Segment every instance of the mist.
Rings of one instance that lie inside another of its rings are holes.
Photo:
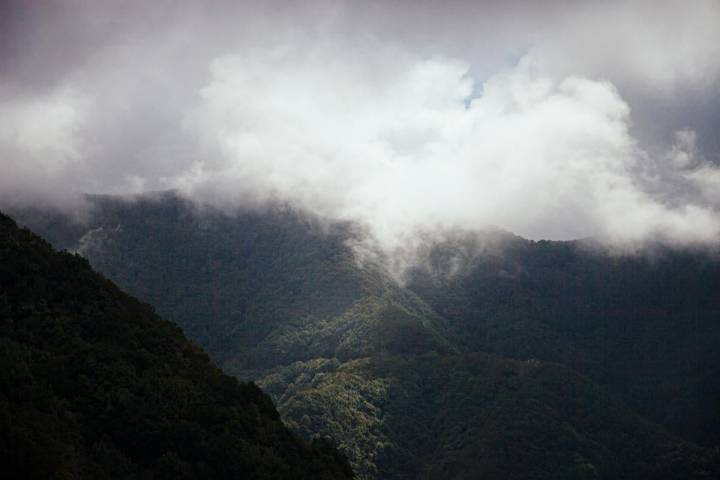
[[[594,236],[618,243],[659,238],[681,244],[711,244],[720,239],[720,147],[716,133],[720,115],[720,5],[715,2],[508,2],[212,2],[202,7],[189,2],[6,2],[0,14],[3,34],[0,53],[0,205],[50,205],[68,210],[80,208],[84,193],[132,194],[172,188],[193,201],[230,211],[279,200],[327,218],[361,222],[386,249],[398,248],[418,231],[496,226],[530,239],[570,239]]]

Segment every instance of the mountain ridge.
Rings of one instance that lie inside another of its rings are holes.
[[[568,478],[704,478],[702,471],[715,472],[714,449],[695,446],[694,440],[713,448],[717,414],[712,407],[716,393],[702,388],[718,385],[711,366],[718,356],[710,349],[697,349],[699,363],[683,366],[681,336],[674,334],[666,305],[654,308],[639,288],[644,282],[671,272],[675,283],[659,284],[655,299],[680,295],[706,276],[708,281],[703,291],[710,309],[698,316],[688,309],[682,318],[696,318],[706,345],[717,339],[714,292],[719,264],[698,254],[695,264],[683,262],[682,252],[668,251],[669,265],[641,261],[642,256],[607,255],[577,242],[534,242],[503,232],[448,234],[443,241],[425,244],[423,268],[412,270],[402,286],[385,270],[352,257],[353,226],[326,224],[319,228],[312,218],[292,209],[246,210],[233,215],[195,212],[190,204],[171,195],[160,200],[118,202],[109,197],[85,230],[101,227],[104,237],[83,252],[100,269],[175,320],[233,375],[256,381],[273,396],[286,422],[304,437],[331,436],[350,459],[360,479],[462,477],[483,471],[492,477],[556,478],[551,470],[561,468]],[[477,448],[491,452],[497,442],[516,452],[533,452],[520,469],[511,455],[480,456]],[[543,447],[544,426],[566,440],[566,449]],[[609,431],[582,420],[586,416],[613,419]],[[524,410],[534,411],[533,397],[542,422],[527,419],[519,426],[512,418],[525,418]],[[486,418],[494,427],[472,429],[463,434],[462,425]],[[589,411],[581,415],[571,393],[587,397]],[[575,390],[563,390],[557,378],[567,379]],[[625,316],[590,315],[615,309]],[[473,361],[486,366],[482,374],[473,373]],[[670,359],[663,359],[663,341],[669,342]],[[465,418],[441,414],[452,410],[464,411]],[[698,278],[697,265],[706,265],[707,272]],[[49,235],[73,237],[50,228]],[[702,414],[688,423],[688,411]],[[645,382],[643,368],[655,375]],[[633,450],[635,443],[648,446],[643,451]],[[592,454],[586,445],[596,445],[598,454]],[[537,368],[545,375],[525,375]],[[462,449],[452,439],[466,439]],[[636,301],[643,308],[626,308]],[[631,368],[616,366],[626,360]]]

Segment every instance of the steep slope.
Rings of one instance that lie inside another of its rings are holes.
[[[325,444],[308,445],[286,430],[269,398],[252,384],[241,384],[212,366],[203,352],[184,338],[177,327],[159,318],[150,307],[125,294],[90,268],[82,257],[57,252],[29,231],[19,229],[10,218],[0,214],[0,383],[0,468],[3,478],[181,478],[332,479],[353,477],[345,460]]]
[[[484,233],[484,251],[471,238],[468,259],[430,243],[431,267],[412,272],[408,288],[401,287],[373,262],[358,263],[350,245],[359,238],[354,225],[326,223],[290,209],[276,206],[229,216],[210,211],[198,212],[195,207],[168,193],[127,202],[110,197],[93,197],[95,210],[83,227],[45,219],[47,235],[87,256],[93,265],[179,323],[228,370],[242,378],[252,378],[273,396],[286,422],[307,437],[330,436],[348,456],[361,479],[440,478],[586,478],[711,478],[718,473],[715,453],[678,439],[645,417],[648,405],[626,403],[623,391],[593,370],[593,379],[575,373],[576,362],[606,363],[591,350],[586,358],[578,338],[596,334],[579,323],[573,336],[551,327],[525,297],[525,290],[502,289],[522,271],[524,262],[543,262],[536,252],[506,269],[507,248],[522,251],[529,242],[500,232]],[[505,305],[479,317],[469,314],[476,299]],[[489,264],[487,281],[458,283],[484,262]],[[550,289],[549,305],[564,305],[562,289]],[[695,390],[688,393],[691,398],[711,398]],[[687,415],[693,407],[688,402],[677,415]],[[610,345],[617,339],[610,332],[604,341]],[[550,274],[548,284],[557,287],[558,281]],[[644,297],[636,295],[633,301],[642,305]],[[572,325],[572,310],[564,318]],[[684,371],[674,358],[673,368]],[[694,278],[692,266],[685,275]],[[585,279],[583,270],[573,274]]]
[[[689,439],[710,444],[720,444],[720,353],[716,347],[720,342],[720,257],[714,252],[690,251],[656,246],[641,254],[610,252],[588,242],[532,242],[506,234],[464,232],[450,237],[444,242],[429,245],[424,262],[409,275],[408,286],[448,320],[449,326],[462,334],[466,347],[522,359],[532,358],[561,363],[586,374],[622,395],[640,411]]]
[[[67,243],[58,242],[61,247],[74,249],[89,259],[93,265],[129,291],[158,308],[159,312],[177,323],[215,359],[225,365],[241,365],[246,368],[264,368],[318,357],[337,356],[341,358],[364,356],[395,342],[394,347],[407,350],[425,351],[429,348],[446,351],[451,348],[444,336],[442,322],[415,295],[398,287],[382,270],[368,265],[361,269],[347,243],[356,236],[352,225],[326,223],[283,206],[273,206],[229,216],[213,210],[199,211],[188,202],[170,193],[139,197],[130,202],[114,197],[91,197],[96,211],[83,231],[75,232],[75,240]],[[53,241],[60,235],[65,239],[73,237],[52,225],[40,231]]]
[[[450,353],[457,349],[446,337],[443,321],[412,293],[401,288],[379,268],[369,264],[359,266],[348,243],[356,235],[351,225],[329,224],[279,205],[229,216],[213,210],[198,212],[194,206],[169,192],[127,200],[99,195],[91,198],[94,208],[85,224],[63,222],[45,212],[24,213],[22,218],[59,246],[79,251],[97,268],[133,294],[154,305],[163,316],[176,322],[228,372],[258,382],[281,367],[292,373],[295,362],[303,362],[310,367],[330,361],[345,362],[390,351],[407,355],[429,352]],[[368,458],[369,444],[361,435],[346,436],[340,447],[363,479],[377,469]],[[330,404],[315,413],[320,427]],[[301,431],[311,438],[323,433],[318,429]]]
[[[463,355],[377,356],[334,365],[328,362],[320,367],[306,364],[294,365],[295,371],[284,368],[263,379],[263,387],[278,398],[279,407],[293,428],[306,434],[317,432],[333,438],[359,460],[357,470],[369,478],[396,479],[465,479],[478,478],[501,479],[562,479],[713,478],[720,474],[718,453],[679,440],[641,417],[604,389],[565,367],[533,361],[524,362],[479,353]]]

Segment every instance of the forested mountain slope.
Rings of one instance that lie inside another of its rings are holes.
[[[194,206],[170,193],[162,193],[128,202],[105,196],[90,197],[96,209],[87,226],[56,222],[43,226],[39,220],[28,222],[61,248],[75,250],[87,257],[96,268],[176,322],[216,360],[249,368],[263,368],[319,357],[336,356],[340,358],[363,356],[383,348],[388,342],[401,341],[397,348],[419,351],[436,349],[449,352],[452,348],[442,334],[444,327],[430,309],[411,292],[401,288],[379,268],[360,268],[346,241],[355,235],[352,225],[325,223],[282,206],[244,212],[239,215],[228,216],[216,211],[197,211]]]
[[[409,275],[408,287],[424,299],[449,322],[449,327],[461,333],[466,348],[497,353],[515,358],[532,358],[561,363],[586,374],[620,394],[640,411],[686,438],[709,444],[720,443],[720,309],[720,257],[716,252],[683,250],[654,246],[639,254],[614,252],[592,242],[533,242],[509,235],[501,242],[472,232],[456,234],[426,248],[424,259]]]
[[[449,235],[444,242],[428,242],[424,260],[408,273],[406,286],[399,285],[378,262],[359,262],[351,246],[361,234],[355,225],[326,222],[280,205],[228,214],[200,210],[169,192],[127,201],[111,197],[91,197],[94,208],[83,224],[69,222],[46,212],[25,213],[22,218],[57,244],[81,252],[97,268],[181,326],[227,370],[245,379],[254,379],[272,395],[289,426],[307,436],[328,435],[348,456],[361,479],[439,478],[712,478],[717,475],[717,354],[710,346],[717,343],[718,262],[705,254],[689,254],[662,249],[662,257],[608,255],[575,243],[532,242],[500,232]]]
[[[201,350],[185,338],[176,326],[158,317],[151,308],[122,292],[110,281],[93,271],[83,257],[54,251],[51,246],[27,230],[19,229],[10,218],[0,214],[0,439],[0,477],[5,478],[41,479],[106,478],[149,479],[178,478],[333,479],[353,477],[346,460],[325,443],[309,444],[294,436],[283,424],[269,397],[253,384],[244,384],[221,373]]]

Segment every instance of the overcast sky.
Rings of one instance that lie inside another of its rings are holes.
[[[277,198],[327,216],[364,222],[384,242],[397,242],[417,228],[497,226],[531,238],[566,239],[597,235],[628,241],[662,235],[681,242],[715,242],[720,236],[720,2],[714,0],[672,1],[386,1],[218,2],[60,0],[56,1],[3,1],[0,5],[0,204],[31,202],[72,207],[81,193],[130,193],[175,188],[194,199],[229,208]]]

